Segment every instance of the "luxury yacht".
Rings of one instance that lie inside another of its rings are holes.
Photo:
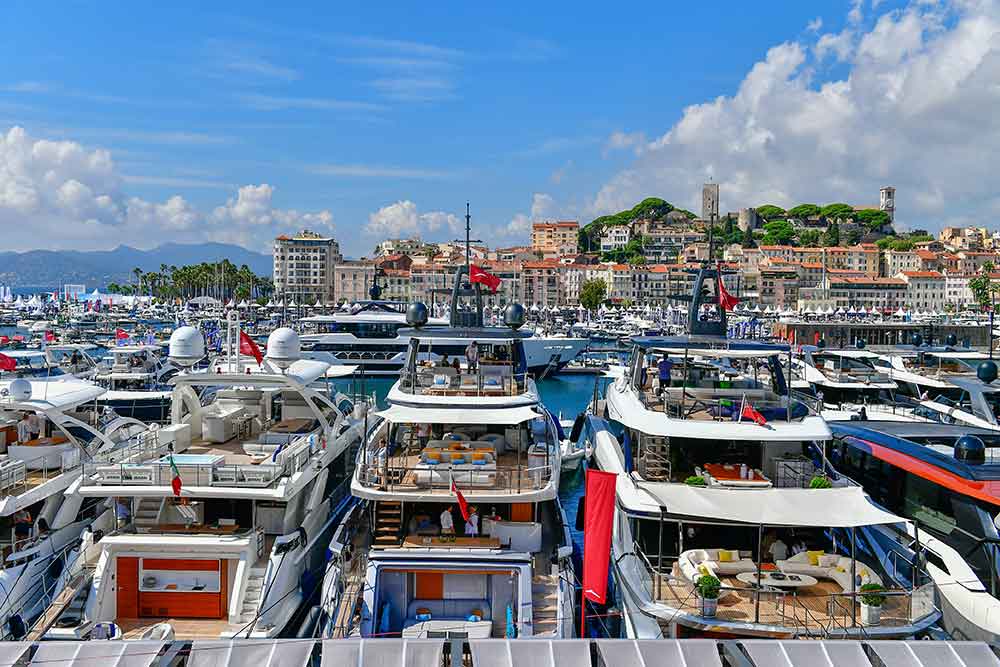
[[[626,375],[608,386],[604,405],[587,418],[577,437],[593,442],[595,466],[618,475],[616,515],[612,541],[612,572],[623,617],[625,636],[637,638],[696,635],[782,637],[913,637],[938,621],[933,582],[917,578],[917,587],[908,586],[863,550],[856,533],[866,526],[901,523],[904,519],[874,506],[860,487],[832,479],[827,453],[833,435],[823,418],[788,389],[781,366],[789,346],[726,339],[726,314],[708,288],[719,279],[715,268],[699,270],[689,312],[688,336],[637,340]]]
[[[239,353],[243,339],[235,313],[226,328],[228,357],[217,361],[207,372],[186,372],[204,358],[204,339],[194,327],[180,327],[170,338],[170,359],[183,370],[170,380],[173,390],[169,424],[156,429],[157,437],[85,463],[82,478],[70,491],[71,498],[116,498],[120,506],[118,528],[104,533],[70,569],[79,586],[50,605],[43,633],[48,639],[77,639],[98,636],[133,638],[168,635],[181,639],[233,637],[264,638],[279,636],[293,623],[304,600],[318,591],[338,505],[347,494],[348,453],[363,434],[349,398],[329,395],[328,364],[299,358],[297,333],[279,328],[269,336],[266,357],[259,360]]]
[[[837,470],[861,485],[880,506],[909,520],[908,524],[882,525],[863,529],[870,554],[877,554],[884,567],[898,570],[906,578],[918,556],[939,590],[942,625],[953,639],[995,642],[1000,638],[1000,547],[1000,433],[994,430],[947,424],[913,424],[871,421],[831,424],[835,439],[829,455]]]
[[[99,400],[100,404],[114,410],[117,414],[135,418],[147,423],[167,423],[170,418],[170,406],[172,393],[169,381],[179,370],[172,362],[160,358],[161,347],[154,345],[121,345],[110,349],[111,363],[102,368],[93,379],[109,390]]]
[[[801,347],[800,356],[792,358],[790,374],[792,389],[814,396],[816,408],[826,420],[835,421],[858,419],[877,412],[878,419],[908,421],[924,420],[913,413],[914,401],[908,400],[905,392],[899,392],[899,387],[879,355],[860,346],[853,349],[830,349],[809,345]]]
[[[67,581],[67,564],[77,557],[85,528],[93,532],[113,529],[115,512],[108,498],[85,498],[68,493],[79,481],[85,461],[118,450],[147,429],[133,420],[117,418],[112,422],[103,422],[94,402],[105,390],[79,379],[53,382],[20,378],[0,382],[0,560],[0,639],[22,639],[48,604],[60,594]],[[38,431],[27,439],[18,437],[18,426],[21,421],[36,422]]]
[[[97,366],[90,354],[97,346],[81,344],[60,344],[33,349],[2,350],[3,355],[14,359],[16,366],[13,371],[0,371],[0,379],[9,379],[19,377],[41,381],[48,380],[56,380],[93,379],[97,372]]]
[[[303,350],[309,358],[317,359],[335,365],[341,364],[358,365],[366,375],[398,376],[404,367],[409,342],[405,331],[409,328],[405,315],[407,304],[380,300],[381,289],[375,282],[371,289],[372,300],[347,305],[339,313],[307,317],[300,320],[307,332],[302,337]],[[585,349],[589,343],[586,339],[561,336],[534,335],[524,337],[523,344],[528,371],[538,376],[559,371]],[[460,338],[450,339],[444,335],[438,335],[434,348],[425,350],[430,359],[436,360],[444,356],[451,358],[462,355],[467,342]],[[443,318],[429,318],[424,330],[439,329],[448,330],[450,320]]]
[[[388,408],[375,414],[369,437],[359,454],[350,491],[359,501],[338,529],[330,546],[332,558],[312,633],[326,637],[362,636],[443,637],[451,633],[472,638],[505,637],[572,637],[573,627],[572,544],[558,494],[561,455],[557,424],[542,405],[527,365],[523,336],[516,331],[523,321],[523,309],[513,304],[507,312],[510,329],[481,327],[481,302],[476,302],[480,320],[461,327],[426,327],[426,310],[421,303],[411,308],[405,369],[388,394]],[[456,368],[433,363],[431,353],[445,343],[461,346],[463,363]],[[478,296],[477,286],[461,287],[461,268],[452,303],[462,296]],[[470,345],[475,345],[477,361],[465,358]]]

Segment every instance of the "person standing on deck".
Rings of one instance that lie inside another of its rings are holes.
[[[452,506],[450,505],[440,514],[441,532],[442,535],[454,535],[454,525],[452,513]]]
[[[477,537],[479,532],[479,519],[476,507],[471,505],[470,510],[470,514],[465,526],[465,535],[468,537]]]
[[[17,424],[18,444],[26,444],[31,438],[30,421],[28,413],[24,413],[21,420]]]
[[[470,342],[465,351],[465,355],[467,360],[467,365],[469,373],[475,372],[478,367],[479,353],[477,342],[473,340]]]

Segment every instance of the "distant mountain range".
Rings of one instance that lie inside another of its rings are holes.
[[[134,279],[132,270],[137,267],[144,271],[158,271],[161,264],[180,266],[227,259],[237,266],[247,264],[256,274],[270,276],[274,267],[271,254],[258,253],[236,245],[216,243],[190,244],[168,243],[149,250],[141,250],[123,245],[109,251],[62,251],[36,250],[21,252],[0,252],[0,282],[14,287],[43,287],[53,289],[59,288],[64,284],[84,284],[88,289],[101,288],[112,282],[127,283]]]

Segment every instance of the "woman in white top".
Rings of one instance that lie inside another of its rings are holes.
[[[475,506],[470,509],[470,514],[465,526],[465,535],[469,537],[474,537],[478,536],[478,522],[479,518]]]
[[[441,535],[454,535],[454,526],[452,514],[452,506],[449,505],[440,515],[441,529]]]

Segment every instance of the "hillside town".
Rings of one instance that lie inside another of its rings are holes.
[[[977,227],[943,227],[936,238],[922,231],[895,232],[895,188],[881,188],[878,205],[869,207],[800,205],[787,211],[771,204],[719,215],[719,184],[704,185],[700,216],[674,207],[660,199],[647,199],[632,210],[598,219],[583,227],[575,220],[535,221],[527,244],[507,247],[470,246],[471,260],[502,279],[502,287],[489,297],[491,305],[518,302],[541,308],[578,307],[583,284],[601,280],[607,303],[666,305],[672,295],[689,293],[694,270],[708,260],[730,270],[725,283],[743,302],[779,310],[859,308],[882,311],[958,312],[981,304],[969,282],[982,275],[1000,279],[1000,233]],[[386,239],[378,243],[372,256],[354,260],[343,258],[337,241],[305,230],[294,236],[279,236],[274,243],[273,287],[278,298],[299,303],[337,304],[366,300],[376,275],[384,300],[433,302],[435,291],[448,288],[456,267],[466,263],[464,242],[426,242],[416,238]]]

